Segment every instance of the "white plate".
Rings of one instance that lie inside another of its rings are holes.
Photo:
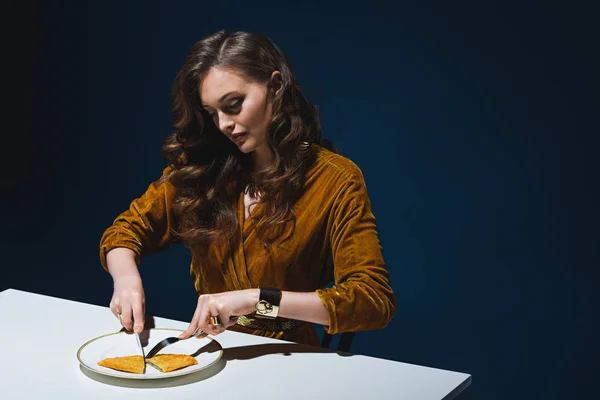
[[[204,351],[195,356],[199,364],[174,371],[164,373],[147,364],[144,375],[119,371],[97,365],[99,361],[106,358],[133,355],[138,355],[139,351],[134,335],[123,332],[118,332],[105,335],[92,339],[81,346],[77,353],[77,357],[82,366],[97,373],[115,377],[133,379],[160,379],[190,374],[214,365],[221,357],[223,352],[221,346],[211,347],[218,350]],[[204,346],[217,341],[208,337],[201,339],[191,338],[186,340],[182,340],[163,349],[159,354],[168,353],[193,355]],[[157,343],[168,337],[176,337],[184,331],[173,329],[155,328],[142,332],[141,337],[148,336],[148,343],[144,345],[144,351],[149,352]]]

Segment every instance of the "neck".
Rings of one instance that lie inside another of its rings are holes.
[[[274,156],[269,147],[266,145],[255,149],[251,155],[253,172],[256,172],[265,169],[273,162]]]

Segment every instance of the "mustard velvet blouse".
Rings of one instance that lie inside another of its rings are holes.
[[[233,238],[214,243],[203,249],[205,262],[200,262],[200,249],[191,248],[192,256],[190,271],[198,294],[262,287],[273,287],[286,291],[317,292],[329,315],[329,325],[324,328],[330,334],[352,331],[381,329],[387,325],[395,313],[395,298],[389,280],[364,179],[361,171],[351,160],[313,144],[316,155],[314,163],[307,173],[304,193],[294,206],[295,227],[267,251],[257,236],[252,219],[244,216],[244,193],[240,192],[237,207],[240,228]],[[162,184],[152,183],[142,196],[132,201],[128,210],[124,211],[103,234],[100,243],[100,257],[103,267],[107,270],[106,255],[111,249],[121,247],[131,249],[136,255],[136,261],[163,249],[175,241],[171,230],[176,222],[171,208],[176,190],[168,183]],[[229,329],[314,345],[320,342],[312,323],[305,323],[291,330],[276,332],[257,330],[235,325]],[[255,214],[261,206],[260,201],[250,215]],[[334,286],[325,288],[332,281]],[[167,173],[171,167],[167,167],[163,173]]]

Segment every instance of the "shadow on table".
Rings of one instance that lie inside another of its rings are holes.
[[[334,350],[296,343],[275,343],[241,346],[224,349],[216,339],[209,342],[190,355],[195,357],[203,353],[224,352],[218,362],[202,370],[182,376],[158,379],[132,379],[113,377],[96,373],[80,365],[80,369],[84,375],[98,382],[115,386],[133,388],[164,388],[180,386],[198,382],[211,378],[223,370],[228,361],[239,360],[246,360],[268,355],[277,354],[290,357],[295,353],[328,353],[346,357],[352,356],[353,354]],[[153,317],[147,317],[145,329],[155,328]],[[143,346],[148,338],[146,329],[140,336]]]
[[[352,354],[339,351],[307,345],[294,343],[272,343],[268,344],[265,344],[242,346],[224,349],[222,358],[227,361],[238,360],[246,360],[272,354],[279,354],[283,356],[291,356],[295,353],[327,353],[336,354],[340,356],[347,357],[354,355]],[[206,348],[212,344],[208,344]]]
[[[223,350],[223,355],[221,359],[226,361],[231,360],[242,360],[249,359],[271,354],[281,354],[288,357],[294,353],[336,353],[343,357],[352,356],[352,353],[350,353],[313,346],[294,343],[278,343],[254,345],[243,346],[223,349],[217,341],[213,341],[199,349],[197,352],[190,355],[196,356],[204,352],[213,352]],[[153,316],[146,316],[145,321],[144,330],[140,335],[142,346],[146,346],[148,342],[150,329],[156,328],[155,321]],[[121,332],[131,333],[122,328]]]

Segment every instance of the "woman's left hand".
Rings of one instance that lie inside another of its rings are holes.
[[[217,335],[236,323],[237,316],[251,314],[254,310],[255,305],[259,300],[259,289],[247,289],[213,294],[204,294],[199,296],[196,309],[189,327],[179,337],[181,340],[189,337],[201,330],[208,334]],[[222,325],[212,325],[210,319],[211,316],[218,316]]]

